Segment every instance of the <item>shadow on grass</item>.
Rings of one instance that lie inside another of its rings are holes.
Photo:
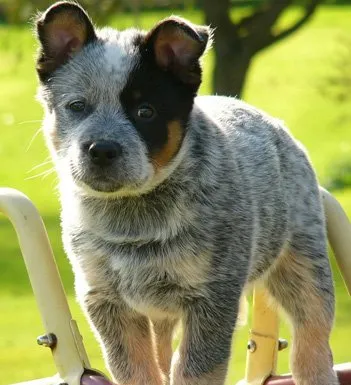
[[[324,184],[327,189],[331,191],[339,191],[351,187],[351,158],[347,157],[340,160],[329,166],[329,170],[328,175]]]

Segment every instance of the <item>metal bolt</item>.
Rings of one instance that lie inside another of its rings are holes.
[[[247,348],[251,354],[252,353],[255,352],[257,348],[256,342],[253,340],[249,340],[247,347]]]
[[[279,339],[278,344],[278,350],[280,351],[286,349],[288,346],[288,341],[284,339]]]
[[[37,344],[45,347],[53,348],[56,346],[57,342],[57,338],[53,333],[49,333],[49,334],[39,336],[38,338],[37,336]]]

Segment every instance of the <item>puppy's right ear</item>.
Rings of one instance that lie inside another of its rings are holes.
[[[44,12],[39,18],[36,23],[37,33],[38,38],[41,44],[37,64],[37,71],[41,81],[47,80],[54,71],[69,60],[74,54],[82,49],[82,47],[96,39],[95,31],[92,22],[87,14],[78,4],[69,2],[58,2],[53,5]]]

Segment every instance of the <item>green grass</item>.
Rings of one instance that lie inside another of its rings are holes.
[[[333,72],[333,59],[338,55],[340,39],[351,32],[351,7],[322,7],[310,24],[290,38],[258,55],[251,68],[244,96],[245,100],[284,120],[294,134],[307,147],[322,184],[339,165],[351,162],[351,115],[349,106],[326,98],[318,91],[324,78]],[[62,250],[59,227],[57,195],[54,176],[30,178],[51,167],[50,163],[31,172],[30,170],[47,159],[48,154],[41,135],[35,136],[40,127],[41,108],[34,98],[36,90],[36,79],[34,69],[34,54],[36,46],[29,27],[0,27],[0,175],[1,185],[14,187],[26,193],[36,204],[46,223],[74,316],[78,320],[93,366],[104,369],[99,349],[74,299],[71,270]],[[13,229],[7,220],[0,218],[0,269],[1,273],[0,288],[1,307],[0,328],[0,366],[2,371],[0,385],[50,375],[55,372],[49,351],[36,346],[35,339],[43,331]],[[350,320],[351,304],[338,272],[334,268],[337,296],[337,309],[335,327],[332,338],[335,362],[351,361],[351,356],[348,342],[351,331]],[[229,383],[233,383],[243,377],[246,349],[247,327],[238,332],[235,341],[235,356],[230,368]],[[201,93],[208,93],[210,89],[210,74],[214,58],[209,54],[205,61],[205,75]],[[337,196],[351,216],[351,188],[336,192]],[[166,14],[150,13],[142,17],[142,26],[146,28]],[[117,18],[114,24],[120,28],[130,25],[133,20],[131,16],[122,15]],[[287,371],[288,351],[279,354],[279,371]],[[197,13],[183,14],[196,22],[201,22],[201,15]],[[285,325],[280,333],[284,338],[289,336],[288,329]],[[291,12],[281,23],[286,23],[294,16]]]

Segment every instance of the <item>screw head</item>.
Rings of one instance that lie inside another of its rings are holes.
[[[278,350],[280,351],[286,349],[288,346],[288,341],[284,339],[280,339],[279,337],[278,344]]]
[[[37,336],[37,344],[45,347],[53,348],[56,346],[57,342],[57,338],[53,333],[49,333],[49,334],[39,336],[38,338]]]
[[[256,351],[257,347],[256,342],[253,340],[249,340],[247,347],[248,350],[250,350],[248,351],[252,353]]]

